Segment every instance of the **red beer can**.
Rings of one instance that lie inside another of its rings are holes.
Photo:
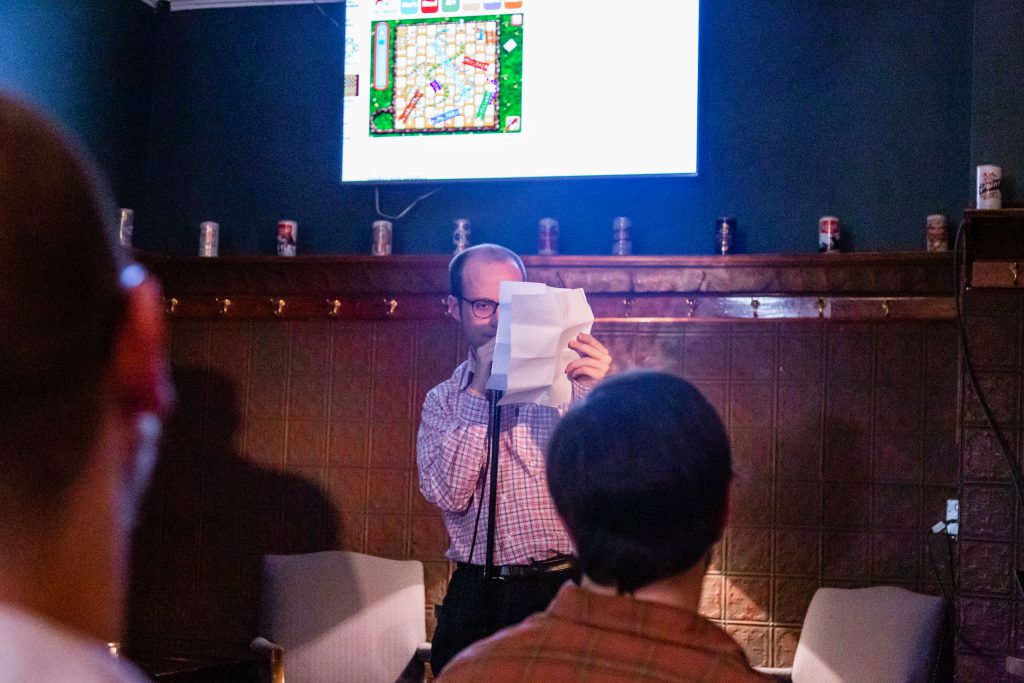
[[[819,253],[832,253],[839,252],[840,230],[839,218],[834,216],[824,216],[819,219]]]

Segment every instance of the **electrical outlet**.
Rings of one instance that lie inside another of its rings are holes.
[[[957,536],[959,527],[959,499],[947,499],[946,504],[946,513],[945,517],[946,529],[946,533],[952,536]]]

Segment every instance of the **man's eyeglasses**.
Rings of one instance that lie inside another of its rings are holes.
[[[469,304],[474,316],[481,319],[487,319],[494,315],[499,303],[488,299],[482,299],[470,300],[460,296],[461,300]]]

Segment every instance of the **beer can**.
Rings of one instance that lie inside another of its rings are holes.
[[[631,228],[632,224],[630,218],[623,216],[613,218],[613,225],[612,246],[611,251],[612,255],[632,255],[632,250]]]
[[[297,249],[297,222],[292,220],[279,220],[277,223],[277,254],[280,256],[295,256]]]
[[[391,222],[386,220],[378,220],[373,222],[372,227],[372,255],[377,256],[392,255],[392,242],[393,226]]]
[[[199,256],[204,257],[214,257],[218,256],[219,246],[219,223],[212,221],[205,221],[200,224],[200,233]]]
[[[720,217],[715,220],[716,232],[715,245],[717,253],[724,255],[729,253],[732,248],[737,222],[735,218],[731,217]]]
[[[470,237],[471,231],[470,220],[463,218],[454,219],[455,228],[454,228],[452,241],[454,248],[454,253],[458,253],[467,249],[470,245]]]
[[[819,253],[835,253],[840,251],[840,229],[839,218],[834,216],[824,216],[819,219]]]
[[[538,235],[538,255],[554,255],[558,254],[559,223],[555,218],[546,217],[539,220]]]
[[[120,208],[119,242],[122,247],[131,248],[132,244],[134,213],[132,209],[126,208]]]
[[[948,223],[946,215],[936,214],[927,216],[926,229],[926,248],[928,252],[937,252],[948,251]]]
[[[977,195],[976,208],[981,209],[1001,209],[1001,189],[1002,171],[1001,167],[993,165],[978,165],[977,170]]]

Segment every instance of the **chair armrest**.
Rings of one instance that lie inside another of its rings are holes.
[[[250,644],[250,651],[259,661],[269,666],[269,677],[270,683],[285,683],[284,664],[284,652],[282,647],[262,637],[257,637]]]
[[[792,683],[792,679],[793,667],[755,667],[755,670],[760,673],[768,676],[782,683]]]
[[[418,661],[425,663],[430,663],[432,648],[431,642],[425,641],[418,646],[416,650],[415,656]]]

